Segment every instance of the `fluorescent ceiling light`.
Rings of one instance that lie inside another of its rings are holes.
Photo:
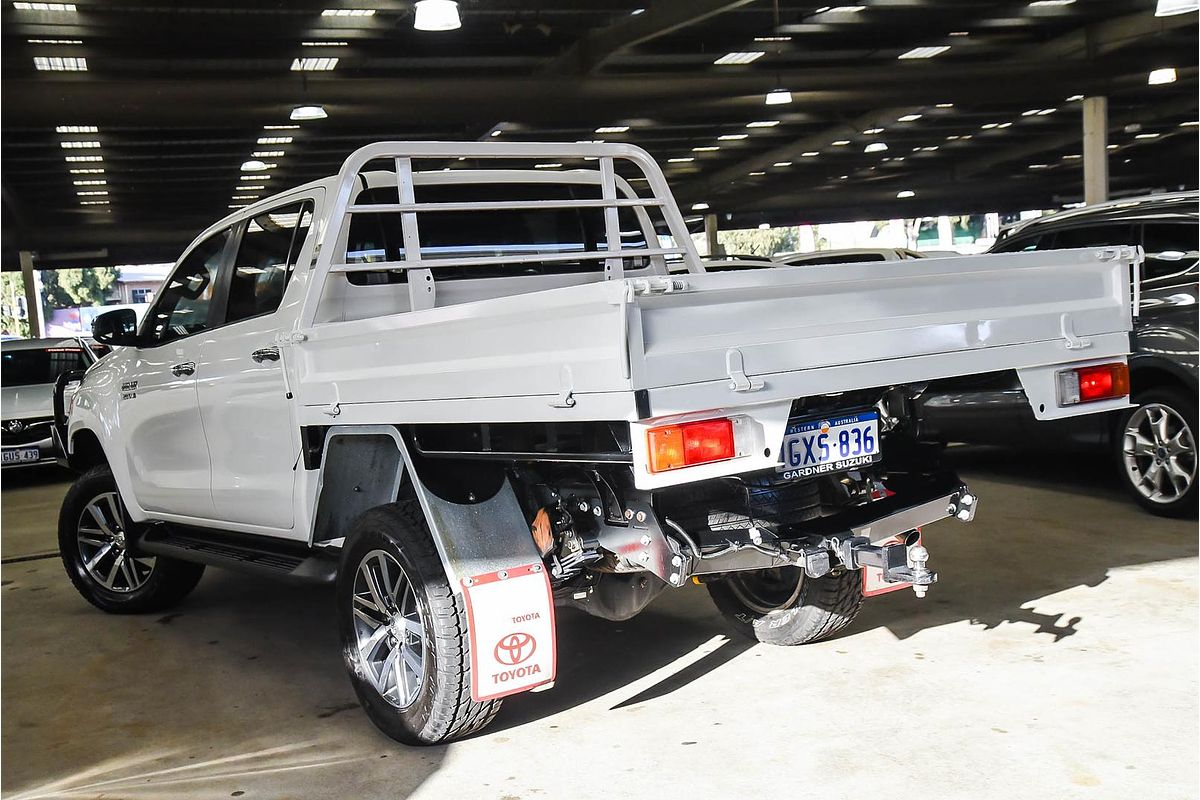
[[[322,57],[316,58],[304,57],[294,59],[291,66],[291,71],[331,71],[336,68],[339,58],[335,57]]]
[[[300,125],[286,124],[280,125],[264,125],[263,130],[295,130],[300,128]]]
[[[882,152],[888,150],[888,145],[883,142],[872,142],[867,144],[864,150],[865,153]]]
[[[59,143],[62,149],[95,149],[101,147],[101,142],[92,140],[94,141],[65,141]]]
[[[897,118],[897,122],[910,122],[915,121],[920,119],[924,115],[917,113],[913,113],[911,114],[907,114]]]
[[[950,46],[924,46],[914,48],[898,56],[898,59],[924,59],[931,58],[945,52],[950,49]]]
[[[231,199],[236,201],[255,200],[259,198],[259,195],[234,195]]]
[[[260,181],[271,180],[273,176],[267,175],[255,175],[249,176],[239,176],[239,180],[246,181]]]
[[[780,120],[769,120],[765,121],[755,121],[747,124],[746,128],[767,128],[776,126],[780,124]]]
[[[765,222],[758,224],[758,229],[763,230],[767,230],[771,228],[770,223]]]
[[[87,71],[88,69],[86,58],[80,57],[34,57],[35,68],[40,71]]]
[[[490,136],[494,138],[499,136],[503,133],[503,129],[497,129],[490,132]]]
[[[17,10],[25,10],[55,12],[76,12],[77,8],[75,4],[71,3],[47,2],[14,2],[13,7]]]
[[[1065,160],[1075,160],[1083,157],[1079,154],[1069,154],[1062,157]]]
[[[736,134],[724,134],[717,137],[719,141],[727,141],[742,140],[748,138],[748,134],[742,133]]]
[[[1196,126],[1200,126],[1200,121],[1187,121],[1180,123],[1180,127],[1186,127],[1190,126],[1194,127]]]
[[[252,157],[256,159],[280,157],[285,156],[286,152],[282,150],[265,150],[263,151],[256,151],[252,153]]]
[[[83,41],[81,40],[69,39],[28,39],[28,44],[41,45],[82,45]]]
[[[55,128],[56,133],[76,134],[97,133],[99,129],[95,126],[89,125],[60,125]]]
[[[937,103],[935,106],[936,108],[947,109],[955,107],[953,103]]]
[[[322,11],[322,16],[327,17],[370,17],[375,15],[375,9],[352,9],[340,8],[338,9],[326,9]]]
[[[850,140],[837,140],[830,143],[834,146],[846,146],[850,144]]]
[[[1002,122],[995,127],[998,129],[1004,129],[1012,126],[1013,122]]]
[[[848,5],[844,6],[826,7],[825,13],[857,13],[862,11],[867,7],[860,5]]]
[[[320,41],[302,41],[300,45],[308,47],[344,47],[349,45],[349,42],[340,40],[324,40]]]
[[[1157,138],[1161,135],[1157,133],[1143,133],[1135,135],[1134,139],[1153,139]]]
[[[537,169],[554,169],[563,167],[563,163],[551,162],[549,163],[541,163],[533,165]]]
[[[104,168],[84,168],[82,169],[70,169],[69,174],[101,174],[105,173]]]
[[[709,204],[703,202],[694,203],[691,207],[691,210],[696,211],[708,210],[710,208]]]
[[[246,185],[237,187],[236,191],[245,191],[262,190],[266,189],[266,185]]]
[[[457,2],[453,0],[417,0],[414,7],[414,30],[436,32],[455,30],[461,28],[461,21]]]
[[[1080,101],[1084,99],[1084,95],[1080,94],[1076,94],[1066,98],[1066,102],[1073,102]]]
[[[884,128],[876,127],[875,128],[871,128],[861,131],[865,135],[875,135],[884,132]]]
[[[631,16],[636,16],[641,14],[645,12],[645,8],[636,8],[631,12]]]
[[[274,145],[289,144],[293,142],[293,137],[289,136],[265,136],[257,138],[257,144],[262,145]]]
[[[1030,8],[1043,7],[1047,7],[1064,6],[1072,4],[1076,1],[1074,0],[1034,0],[1028,4]]]
[[[717,65],[742,65],[751,63],[765,55],[764,51],[750,51],[748,52],[731,52],[716,59],[713,63]]]
[[[1030,169],[1045,169],[1050,166],[1047,164],[1031,164],[1027,166]]]
[[[904,199],[911,198],[915,196],[915,192],[911,190],[902,190],[897,193],[896,197],[900,199]]]
[[[949,36],[958,37],[968,36],[970,32],[966,31],[953,31],[948,34]]]
[[[819,151],[807,151],[800,154],[804,157],[808,158],[815,157],[819,155]]]
[[[317,105],[305,105],[292,108],[289,119],[296,121],[307,121],[325,119],[328,115],[323,106]]]
[[[1157,17],[1162,17],[1173,16],[1200,10],[1200,2],[1197,0],[1157,0],[1155,15]]]
[[[760,42],[782,42],[791,41],[792,37],[784,35],[778,36],[767,36],[755,37],[753,41]]]
[[[249,160],[242,163],[240,169],[243,171],[260,171],[265,170],[268,168],[267,164],[260,160]]]
[[[793,103],[793,99],[790,91],[782,89],[774,89],[765,96],[765,105],[780,105]]]
[[[600,134],[608,134],[623,133],[628,131],[630,126],[624,125],[617,125],[613,126],[603,126],[595,129],[595,133]]]
[[[1173,67],[1156,69],[1149,73],[1148,80],[1148,85],[1161,85],[1175,82],[1177,78],[1176,71]]]
[[[763,171],[752,171],[747,174],[750,176],[756,177],[759,176],[764,176],[766,173]]]
[[[73,181],[73,185],[78,186],[93,186],[106,185],[106,180],[102,179],[96,179],[94,180],[77,180]]]
[[[695,161],[694,157],[689,156],[687,157],[674,157],[668,159],[668,163],[683,163]]]
[[[103,162],[103,157],[99,155],[91,155],[81,156],[69,155],[64,157],[67,162],[74,163]]]
[[[1040,113],[1041,109],[1034,108],[1036,109],[1030,109],[1022,112],[1021,116],[1032,116]]]
[[[78,191],[77,194],[79,196],[108,196],[108,190],[89,190],[87,191]]]
[[[692,148],[692,152],[711,152],[720,150],[720,146],[701,146]]]
[[[932,146],[926,146],[918,148],[917,149],[924,152],[933,152],[938,150],[939,146],[936,145]]]
[[[783,161],[779,162],[775,162],[772,166],[776,168],[784,168],[792,166],[793,162],[789,161]]]
[[[85,201],[80,201],[80,205],[85,206],[90,206],[109,205],[110,201],[106,200],[83,200]]]

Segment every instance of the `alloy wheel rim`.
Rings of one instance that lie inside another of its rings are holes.
[[[118,593],[130,593],[142,587],[153,573],[156,560],[152,557],[134,556],[128,552],[126,533],[117,492],[105,492],[91,499],[84,507],[77,525],[77,544],[83,568],[94,581],[107,590]]]
[[[1196,480],[1197,470],[1196,446],[1193,433],[1184,417],[1169,406],[1157,403],[1150,403],[1137,408],[1128,420],[1123,435],[1123,459],[1127,476],[1141,496],[1152,502],[1165,505],[1177,501],[1186,494]]]
[[[357,662],[362,674],[384,700],[402,711],[412,705],[419,695],[426,673],[426,652],[424,616],[412,582],[396,558],[386,551],[374,550],[364,556],[357,569],[353,588],[352,607]]]

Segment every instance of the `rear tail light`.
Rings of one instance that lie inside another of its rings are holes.
[[[647,431],[650,473],[657,473],[689,466],[732,459],[737,455],[733,421],[727,418],[683,423],[655,428]]]
[[[1124,362],[1081,367],[1058,372],[1058,401],[1060,406],[1064,406],[1123,397],[1129,395],[1130,387],[1128,366]]]

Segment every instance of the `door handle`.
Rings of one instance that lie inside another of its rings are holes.
[[[188,375],[194,374],[196,365],[193,360],[174,365],[170,368],[172,374],[178,377]]]
[[[280,352],[278,347],[269,347],[256,350],[251,354],[251,358],[257,363],[261,363],[265,361],[279,361],[280,357]]]

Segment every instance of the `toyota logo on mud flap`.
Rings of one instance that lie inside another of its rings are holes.
[[[504,636],[498,641],[494,649],[494,656],[497,662],[510,666],[518,665],[528,660],[536,650],[536,640],[530,634],[523,632],[515,632]]]
[[[25,428],[25,423],[20,420],[10,420],[5,426],[10,433],[17,433],[21,431]]]

